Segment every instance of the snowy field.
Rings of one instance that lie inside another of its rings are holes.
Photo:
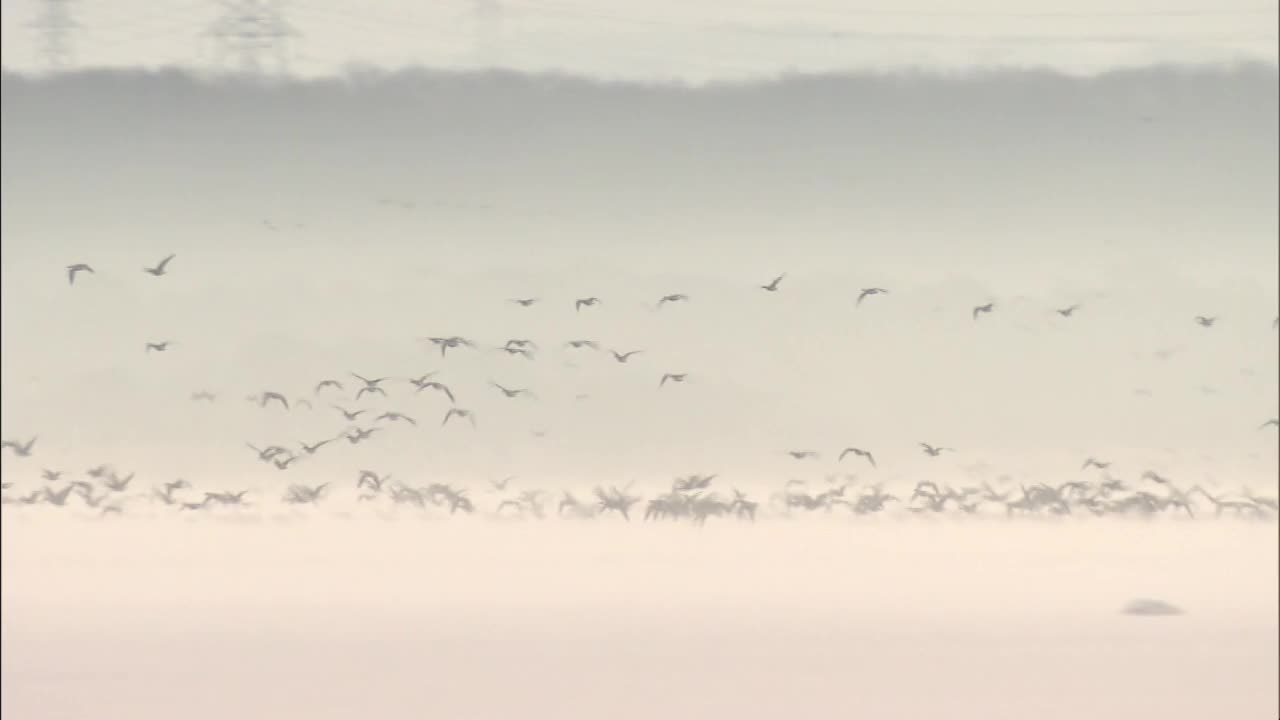
[[[6,512],[3,527],[3,715],[7,718],[480,718],[779,718],[1273,718],[1277,716],[1277,533],[1275,523],[1219,521],[785,521],[694,528],[613,521],[517,523],[276,517],[236,521],[115,518],[97,521]],[[1177,616],[1136,617],[1120,610],[1139,596],[1165,600],[1185,611]]]

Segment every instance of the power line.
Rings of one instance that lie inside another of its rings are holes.
[[[222,64],[232,60],[241,72],[256,75],[264,72],[264,56],[271,56],[274,60],[275,69],[282,73],[288,71],[288,57],[285,41],[301,34],[283,19],[278,0],[222,0],[223,12],[203,34],[217,43],[217,61]]]

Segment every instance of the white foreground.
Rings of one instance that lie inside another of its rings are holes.
[[[5,512],[3,526],[3,717],[16,719],[445,718],[953,718],[1014,719],[1143,718],[1274,718],[1278,716],[1277,526],[1236,521],[922,522],[766,521],[752,527],[724,523],[699,529],[616,521],[519,523],[316,519],[194,522],[113,518],[101,522]],[[1119,611],[1137,596],[1162,599],[1185,611],[1179,616],[1134,617]]]

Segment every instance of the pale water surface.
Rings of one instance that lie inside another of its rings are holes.
[[[1277,526],[1234,521],[934,522],[766,521],[754,526],[667,527],[606,521],[521,523],[315,518],[231,521],[118,518],[100,522],[7,513],[3,527],[3,713],[5,718],[494,718],[811,717],[908,718],[1274,718],[1277,714]],[[1119,612],[1134,597],[1162,598],[1186,611],[1176,617],[1132,617]]]

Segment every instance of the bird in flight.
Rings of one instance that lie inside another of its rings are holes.
[[[442,427],[446,425],[452,417],[457,417],[469,420],[474,429],[476,425],[475,416],[473,412],[467,409],[459,408],[454,407],[448,410],[442,422]]]
[[[687,375],[686,373],[665,373],[660,381],[659,386],[660,388],[669,381],[676,383],[681,383],[685,382]]]
[[[510,356],[520,355],[527,359],[533,359],[533,354],[527,347],[512,345],[508,344],[497,349],[506,353]]]
[[[434,337],[424,338],[432,343],[440,347],[442,357],[445,357],[448,349],[462,347],[467,347],[474,348],[474,343],[465,338],[456,336],[450,337]]]
[[[289,404],[286,398],[280,393],[272,391],[264,391],[258,398],[259,406],[265,408],[268,403],[273,400],[278,401],[287,411],[289,408]]]
[[[842,461],[847,454],[853,454],[857,456],[865,458],[871,465],[872,467],[876,467],[876,463],[872,454],[868,451],[852,447],[844,449],[840,454],[837,461]]]
[[[574,349],[580,349],[585,347],[594,350],[599,350],[599,344],[593,340],[571,340],[566,343],[566,346]]]
[[[760,286],[760,288],[768,292],[777,292],[781,282],[786,276],[786,272],[774,278],[769,284]]]
[[[974,307],[972,311],[972,316],[975,321],[977,320],[979,315],[983,313],[991,313],[994,308],[994,303],[987,303],[987,304]]]
[[[580,311],[582,307],[591,307],[598,304],[602,301],[596,297],[590,297],[586,298],[578,299],[575,302],[575,311]]]
[[[216,394],[208,391],[198,391],[191,394],[190,399],[193,401],[201,401],[214,402],[217,396]]]
[[[635,355],[644,352],[641,350],[635,350],[624,353],[620,353],[615,350],[609,350],[615,360],[620,363],[627,363],[630,358]]]
[[[936,447],[923,442],[919,443],[925,454],[935,458],[945,451],[954,451],[953,449],[944,447]]]
[[[373,379],[367,379],[355,373],[349,373],[354,377],[365,383],[364,387],[357,391],[356,397],[357,401],[365,393],[386,395],[385,391],[378,385],[389,378],[384,377]]]
[[[158,352],[165,352],[172,343],[170,341],[154,342],[150,342],[146,343],[146,351],[148,354],[153,351]]]
[[[403,421],[416,426],[416,421],[412,418],[398,412],[388,411],[376,418],[375,421],[387,420],[392,422]]]
[[[385,482],[390,479],[390,475],[383,477],[372,471],[368,470],[362,470],[358,477],[356,489],[366,486],[370,487],[374,492],[380,492]]]
[[[681,302],[686,302],[690,299],[687,295],[680,293],[664,295],[657,303],[656,308],[661,309],[666,303]]]
[[[1097,468],[1103,470],[1109,468],[1112,463],[1108,462],[1100,461],[1090,456],[1083,464],[1081,470],[1085,470],[1091,467]]]
[[[524,307],[529,307],[538,302],[538,298],[517,298],[508,300],[508,302]]]
[[[514,398],[522,395],[526,395],[532,398],[537,398],[529,389],[510,389],[490,380],[490,384],[501,391],[507,398]]]
[[[1272,418],[1260,425],[1259,429],[1264,429],[1268,427],[1280,427],[1280,419],[1276,418]]]
[[[31,455],[32,449],[38,437],[34,437],[25,443],[9,440],[0,441],[0,448],[10,448],[17,457],[27,457]]]
[[[798,460],[813,459],[819,459],[819,453],[811,450],[791,450],[786,452],[794,459]]]
[[[1196,323],[1206,328],[1212,327],[1217,319],[1216,317],[1196,316],[1194,319]]]
[[[371,427],[366,429],[356,428],[351,429],[347,435],[348,441],[353,445],[370,438],[375,433],[383,429],[379,427]]]
[[[864,299],[870,296],[881,294],[888,294],[889,291],[882,288],[875,287],[871,288],[866,288],[862,289],[856,301],[855,306],[860,306]]]
[[[337,405],[330,406],[340,411],[348,422],[355,422],[359,416],[367,411],[366,409],[362,409],[354,411],[349,411]]]
[[[51,482],[55,482],[61,479],[63,472],[46,469],[42,470],[42,478],[47,481]]]
[[[309,455],[313,455],[322,447],[337,438],[329,438],[310,445],[304,442],[299,443],[300,447]]]
[[[332,387],[342,391],[344,387],[341,382],[333,379],[326,379],[318,383],[313,391],[317,395],[326,388]]]
[[[449,387],[442,383],[434,381],[429,381],[417,386],[418,388],[416,392],[420,392],[425,389],[429,388],[445,394],[449,399],[451,403],[457,402]]]
[[[505,491],[512,480],[514,480],[514,476],[509,476],[499,480],[491,480],[490,483],[497,491]]]
[[[1068,318],[1072,317],[1075,311],[1079,309],[1080,305],[1074,304],[1064,308],[1056,309],[1055,312],[1064,318]]]
[[[1147,470],[1142,474],[1142,479],[1151,481],[1160,484],[1167,485],[1170,481],[1156,472],[1151,470]]]
[[[96,274],[94,270],[90,265],[83,263],[78,263],[67,266],[69,284],[74,285],[77,272],[87,272],[92,274]]]
[[[162,260],[154,267],[144,267],[143,271],[153,276],[159,277],[165,275],[167,272],[167,266],[176,256],[176,254],[171,254]]]

